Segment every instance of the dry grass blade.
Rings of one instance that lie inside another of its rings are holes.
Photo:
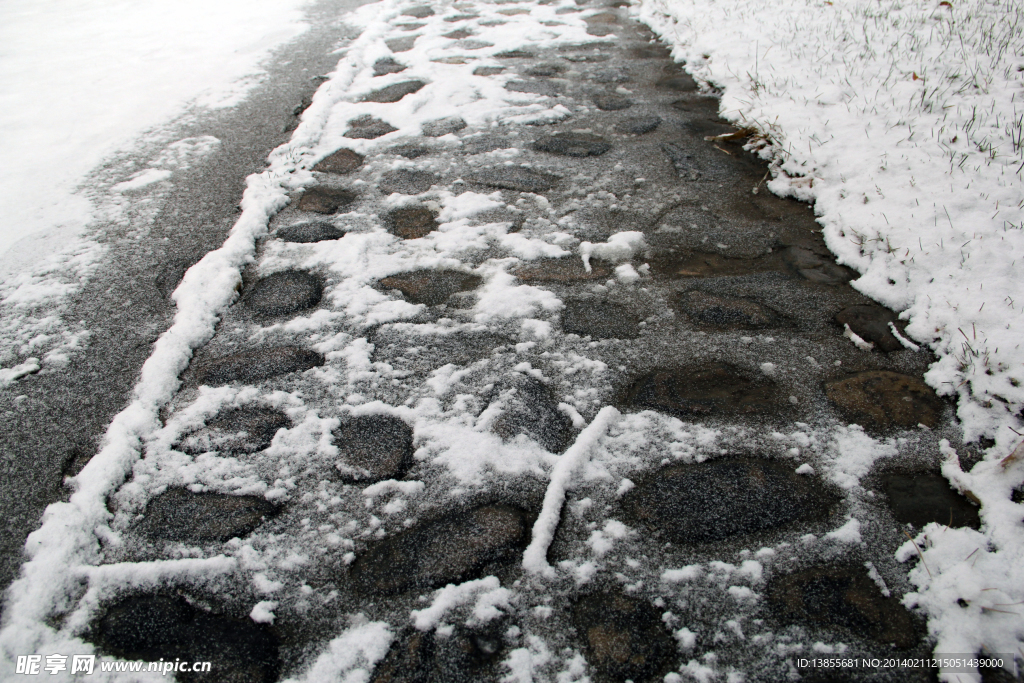
[[[906,530],[903,530],[904,533],[912,543],[917,551],[923,565],[928,573],[929,577],[932,577],[931,573],[926,563],[922,552],[914,539],[910,535]]]
[[[1024,458],[1024,442],[1021,442],[1010,454],[1000,461],[1000,464],[1005,471],[1008,467]]]

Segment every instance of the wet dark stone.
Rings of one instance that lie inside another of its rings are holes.
[[[780,315],[750,299],[740,297],[718,296],[695,290],[680,293],[677,300],[680,308],[695,322],[723,329],[756,329],[780,325],[783,321]]]
[[[396,131],[397,129],[386,122],[371,116],[367,114],[356,118],[349,121],[350,128],[343,136],[352,139],[375,139]]]
[[[530,10],[523,8],[512,8],[510,9],[498,10],[497,13],[505,16],[510,16],[525,15],[530,13]]]
[[[470,629],[462,625],[456,626],[453,634],[442,638],[437,636],[435,631],[424,632],[411,629],[402,634],[392,646],[388,653],[375,669],[369,683],[472,683],[495,680],[494,670],[502,658],[505,647],[499,622],[493,622],[484,628]]]
[[[688,153],[681,147],[672,143],[661,143],[659,146],[671,162],[679,177],[693,181],[697,180],[701,177],[701,172],[692,155]]]
[[[460,117],[456,116],[450,116],[426,122],[422,125],[422,131],[425,136],[432,137],[438,137],[460,131],[467,127],[466,121]]]
[[[354,202],[359,197],[353,191],[343,189],[326,187],[312,187],[304,191],[297,205],[298,210],[326,214],[332,214]]]
[[[183,660],[187,662],[211,662],[210,671],[203,673],[175,673],[173,679],[186,683],[196,682],[271,683],[278,680],[282,664],[279,654],[279,640],[272,628],[249,619],[216,614],[200,609],[178,595],[157,594],[153,595],[135,595],[122,599],[106,608],[102,617],[94,624],[86,638],[97,645],[101,652],[126,660],[138,660],[151,662]]]
[[[829,285],[838,285],[846,283],[856,275],[853,271],[837,264],[831,259],[818,254],[808,248],[797,246],[790,246],[783,251],[783,259],[804,278],[812,282]]]
[[[214,451],[227,454],[252,454],[268,448],[279,429],[291,427],[291,421],[285,414],[276,409],[258,406],[246,406],[227,411],[209,421],[205,427],[185,437],[176,448],[181,451],[193,455]]]
[[[482,76],[491,76],[500,74],[506,70],[506,67],[486,66],[475,67],[473,71],[473,75]]]
[[[565,333],[600,339],[634,339],[640,337],[640,329],[638,325],[641,319],[634,311],[623,305],[592,299],[566,300],[562,316],[562,326]]]
[[[592,97],[594,104],[600,109],[606,111],[617,111],[627,109],[633,105],[633,101],[626,97],[620,95],[608,94],[599,94]]]
[[[913,428],[920,424],[936,428],[944,406],[931,388],[917,378],[889,371],[868,371],[845,379],[832,381],[825,384],[825,395],[851,420],[865,426],[885,429],[892,428]]]
[[[428,6],[420,6],[408,9],[403,12],[403,16],[409,16],[422,19],[432,16],[435,14],[434,10]]]
[[[306,222],[284,227],[276,231],[276,237],[286,242],[299,243],[312,243],[340,239],[345,235],[345,231],[329,223],[320,221]]]
[[[413,431],[401,418],[385,415],[369,415],[356,417],[345,421],[334,431],[334,443],[339,448],[341,460],[337,465],[345,480],[365,483],[400,478],[414,465]]]
[[[560,133],[555,135],[537,140],[532,146],[535,150],[564,156],[577,157],[599,156],[612,148],[603,138],[595,135],[579,133]]]
[[[312,170],[318,172],[342,174],[348,173],[358,168],[363,164],[364,160],[363,156],[349,149],[343,148],[334,152],[314,165]]]
[[[538,81],[532,81],[514,80],[506,83],[505,88],[510,91],[553,97],[558,95],[559,91],[555,84],[549,81],[544,80]]]
[[[408,36],[396,38],[393,38],[385,40],[385,45],[394,53],[399,53],[411,50],[414,46],[416,39],[420,36]]]
[[[416,22],[412,22],[410,23],[406,23],[394,24],[395,27],[400,29],[404,31],[412,31],[421,28],[427,24]]]
[[[753,414],[778,412],[775,386],[763,377],[751,377],[724,363],[716,363],[709,366],[675,369],[660,369],[652,371],[636,380],[626,393],[625,404],[635,408],[656,410],[679,416],[718,414]]]
[[[352,565],[351,580],[363,593],[383,595],[399,593],[411,589],[424,590],[478,578],[485,567],[495,562],[520,560],[521,551],[529,543],[530,521],[523,511],[507,505],[488,505],[428,522],[371,545]]]
[[[495,54],[494,57],[501,59],[531,59],[535,57],[534,53],[526,50],[515,49]]]
[[[659,44],[654,44],[650,45],[641,45],[630,48],[628,55],[633,59],[658,59],[665,60],[671,58],[671,53],[669,49],[663,45]]]
[[[528,263],[515,269],[513,273],[516,277],[525,282],[541,282],[564,283],[591,281],[602,281],[612,277],[612,269],[610,265],[596,260],[591,260],[591,271],[587,273],[580,258],[562,258],[560,259],[544,259]]]
[[[584,22],[596,24],[613,24],[619,22],[619,18],[615,13],[609,12],[601,12],[585,17]]]
[[[517,373],[495,388],[503,405],[502,414],[492,422],[492,430],[507,441],[520,434],[530,437],[547,450],[556,453],[568,446],[572,438],[572,422],[558,407],[558,402],[545,384],[530,376]]]
[[[292,346],[282,346],[249,350],[210,360],[197,365],[195,372],[199,384],[214,386],[225,384],[235,381],[251,384],[276,376],[293,372],[301,372],[324,364],[325,360],[323,355],[315,351]]]
[[[600,676],[599,681],[620,681],[631,680],[635,683],[662,681],[666,673],[671,670],[677,656],[677,645],[661,620],[661,612],[648,603],[618,592],[609,591],[588,595],[580,599],[573,605],[572,612],[575,625],[586,649],[587,661]]]
[[[666,77],[659,80],[654,85],[660,89],[682,92],[692,92],[698,90],[698,85],[692,77],[686,74]]]
[[[395,235],[404,239],[418,239],[437,229],[438,225],[435,214],[425,207],[404,207],[393,210],[384,216],[383,222],[388,231]]]
[[[150,500],[139,527],[140,533],[153,540],[162,540],[192,544],[224,542],[234,538],[244,538],[280,509],[260,496],[234,495],[214,493],[195,493],[184,488],[172,488]]]
[[[378,184],[378,190],[385,195],[395,193],[414,195],[428,191],[439,179],[438,175],[425,171],[420,171],[405,169],[399,169],[384,173]]]
[[[527,69],[525,72],[527,75],[539,77],[554,77],[566,72],[566,67],[560,64],[548,62],[539,64]]]
[[[932,522],[952,527],[967,527],[980,529],[980,520],[977,507],[973,505],[964,497],[951,488],[950,483],[939,474],[921,472],[912,474],[889,473],[881,476],[882,487],[888,499],[890,509],[898,522],[902,524],[910,524],[919,529]]]
[[[480,15],[465,13],[460,13],[462,14],[452,15],[444,18],[444,22],[453,23],[473,19],[478,17]]]
[[[397,102],[406,96],[417,92],[425,86],[426,82],[419,80],[408,80],[410,81],[399,82],[374,91],[365,96],[362,101],[366,102],[387,103],[392,103]]]
[[[503,136],[486,134],[466,139],[463,139],[463,149],[470,154],[477,154],[484,153],[500,149],[507,149],[515,146],[515,143]]]
[[[660,254],[651,260],[650,264],[654,273],[672,278],[689,277],[696,277],[700,278],[749,274],[773,270],[777,265],[769,259],[736,258],[708,252],[694,252],[687,250],[676,253],[666,253]]]
[[[874,305],[855,305],[842,310],[835,316],[835,320],[840,326],[848,325],[853,332],[867,341],[874,343],[879,350],[886,352],[903,350],[903,346],[892,333],[889,324],[897,325],[899,321],[895,313],[885,307]]]
[[[390,276],[380,280],[380,285],[387,289],[398,289],[406,299],[412,303],[434,306],[446,302],[454,293],[473,290],[481,284],[482,280],[479,276],[461,271],[425,269]]]
[[[374,76],[381,76],[393,73],[398,73],[407,69],[408,67],[391,57],[383,57],[375,61],[373,68],[373,72]]]
[[[424,147],[416,145],[401,145],[389,149],[388,152],[394,154],[410,159],[414,159],[429,154],[430,150]]]
[[[469,179],[473,182],[488,186],[524,192],[538,193],[547,191],[553,187],[558,178],[553,175],[539,172],[523,167],[498,167],[474,173]]]
[[[615,33],[615,28],[611,26],[603,24],[588,24],[586,31],[589,35],[600,37],[611,35]]]
[[[246,306],[259,315],[268,316],[276,316],[294,313],[314,307],[320,302],[323,291],[323,285],[320,278],[307,272],[293,270],[280,272],[261,278],[243,299]]]
[[[443,35],[445,38],[458,40],[468,38],[474,35],[474,33],[467,29],[458,29]]]
[[[706,543],[782,527],[793,522],[824,517],[838,499],[826,491],[816,478],[796,474],[791,463],[778,463],[760,459],[731,457],[697,464],[669,466],[656,472],[625,495],[621,504],[629,517],[673,543],[684,544]]]
[[[895,597],[884,597],[863,566],[850,565],[846,566],[821,566],[774,578],[768,585],[768,601],[771,608],[781,619],[829,628],[839,626],[855,635],[902,648],[909,648],[918,643],[921,636],[920,629],[913,618]]]

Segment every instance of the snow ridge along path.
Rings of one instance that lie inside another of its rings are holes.
[[[991,606],[1023,599],[1011,567],[993,593],[969,574],[1008,557],[986,547],[975,506],[950,489],[939,468],[964,491],[976,489],[949,465],[953,447],[968,457],[950,407],[919,379],[934,357],[901,345],[905,323],[846,284],[854,273],[835,264],[806,205],[751,191],[767,172],[717,116],[719,101],[687,75],[619,4],[467,2],[419,5],[389,0],[362,8],[350,18],[363,29],[306,109],[292,139],[271,155],[268,170],[249,178],[239,219],[225,244],[190,269],[173,295],[179,312],[145,365],[132,403],[110,425],[103,448],[76,477],[70,502],[52,505],[28,544],[29,559],[10,591],[0,641],[8,674],[20,655],[99,652],[103,658],[211,660],[214,680],[402,681],[777,680],[815,673],[797,662],[813,655],[923,657],[939,647],[1014,651]],[[918,594],[930,625],[899,602],[912,603],[905,529],[921,530],[929,569],[958,574],[973,623],[985,626],[956,641],[937,607],[948,594]],[[964,564],[946,538],[980,547]],[[985,534],[1002,529],[984,507]],[[929,680],[929,671],[910,670],[900,680]]]

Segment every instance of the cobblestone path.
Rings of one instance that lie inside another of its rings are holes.
[[[977,512],[938,473],[939,440],[958,443],[952,408],[920,380],[932,358],[902,338],[898,317],[859,294],[825,247],[810,207],[766,192],[767,165],[743,146],[752,140],[719,119],[716,93],[694,82],[621,2],[591,2],[394,4],[386,25],[370,25],[314,100],[303,121],[320,127],[313,153],[299,160],[291,202],[276,215],[214,337],[194,354],[130,478],[109,498],[111,532],[65,627],[109,654],[127,658],[212,660],[214,673],[194,680],[340,680],[359,669],[374,683],[450,681],[930,680],[926,672],[866,670],[830,677],[799,666],[800,657],[929,655],[925,623],[900,603],[912,557],[896,556],[908,530],[930,522],[977,527]]]

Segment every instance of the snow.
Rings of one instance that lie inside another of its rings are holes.
[[[635,12],[672,46],[674,54],[698,80],[722,90],[721,116],[755,133],[748,146],[772,161],[771,192],[812,202],[827,243],[839,262],[861,273],[852,286],[900,313],[908,328],[898,338],[907,349],[930,348],[938,358],[924,378],[940,394],[956,396],[965,441],[987,436],[996,442],[968,474],[948,452],[943,471],[953,484],[982,500],[983,531],[926,529],[918,539],[926,558],[909,574],[919,593],[906,599],[926,610],[938,652],[1015,651],[1024,625],[1022,615],[956,605],[957,596],[975,586],[1007,587],[999,602],[1018,603],[1024,595],[1008,578],[1016,573],[1024,547],[1019,512],[1008,496],[1022,478],[1014,466],[999,465],[1020,441],[1024,386],[1017,375],[1024,366],[1022,286],[1016,263],[1024,252],[1024,146],[1020,143],[1024,70],[1019,30],[1024,7],[1008,0],[974,0],[906,4],[893,0],[784,0],[768,10],[752,0],[641,0]],[[897,451],[851,427],[834,435],[835,456],[823,465],[830,479],[851,490],[877,459]],[[965,563],[964,558],[979,547],[984,558]],[[899,551],[905,560],[916,554],[909,542]],[[870,346],[847,329],[847,335],[859,348]],[[842,536],[856,540],[852,526]]]
[[[228,0],[216,3],[187,0],[168,4],[155,1],[42,0],[38,2],[6,4],[0,14],[0,127],[6,134],[0,153],[0,254],[32,248],[42,255],[60,247],[62,241],[83,231],[92,218],[92,203],[76,190],[89,171],[144,132],[182,113],[190,103],[219,108],[236,102],[258,79],[257,64],[271,48],[296,36],[304,29],[300,9],[306,0]],[[24,263],[26,254],[0,261],[0,278],[14,260]],[[38,233],[62,237],[52,245],[31,237]],[[159,171],[147,171],[150,183]],[[121,185],[120,191],[142,187]],[[23,163],[32,158],[46,163]]]
[[[288,679],[287,683],[320,683],[324,681],[338,681],[342,683],[366,683],[375,664],[385,656],[394,636],[387,624],[382,622],[369,622],[364,618],[357,617],[354,624],[329,643],[327,648],[316,660],[303,677],[296,679]]]
[[[506,588],[501,587],[497,577],[490,576],[457,585],[451,584],[435,591],[431,605],[425,609],[412,611],[411,616],[413,625],[417,630],[425,631],[438,627],[448,612],[461,605],[474,602],[469,624],[485,623],[503,615],[502,608],[509,609],[509,601],[513,593]]]
[[[523,566],[528,572],[545,575],[553,575],[554,571],[546,559],[547,551],[558,526],[567,491],[571,488],[573,476],[583,463],[596,443],[620,417],[619,411],[611,406],[605,406],[587,427],[581,431],[575,442],[558,460],[552,471],[540,514],[534,525],[531,542],[524,553]],[[615,523],[619,525],[611,532],[612,538],[623,531],[617,527],[622,527],[621,523]]]

